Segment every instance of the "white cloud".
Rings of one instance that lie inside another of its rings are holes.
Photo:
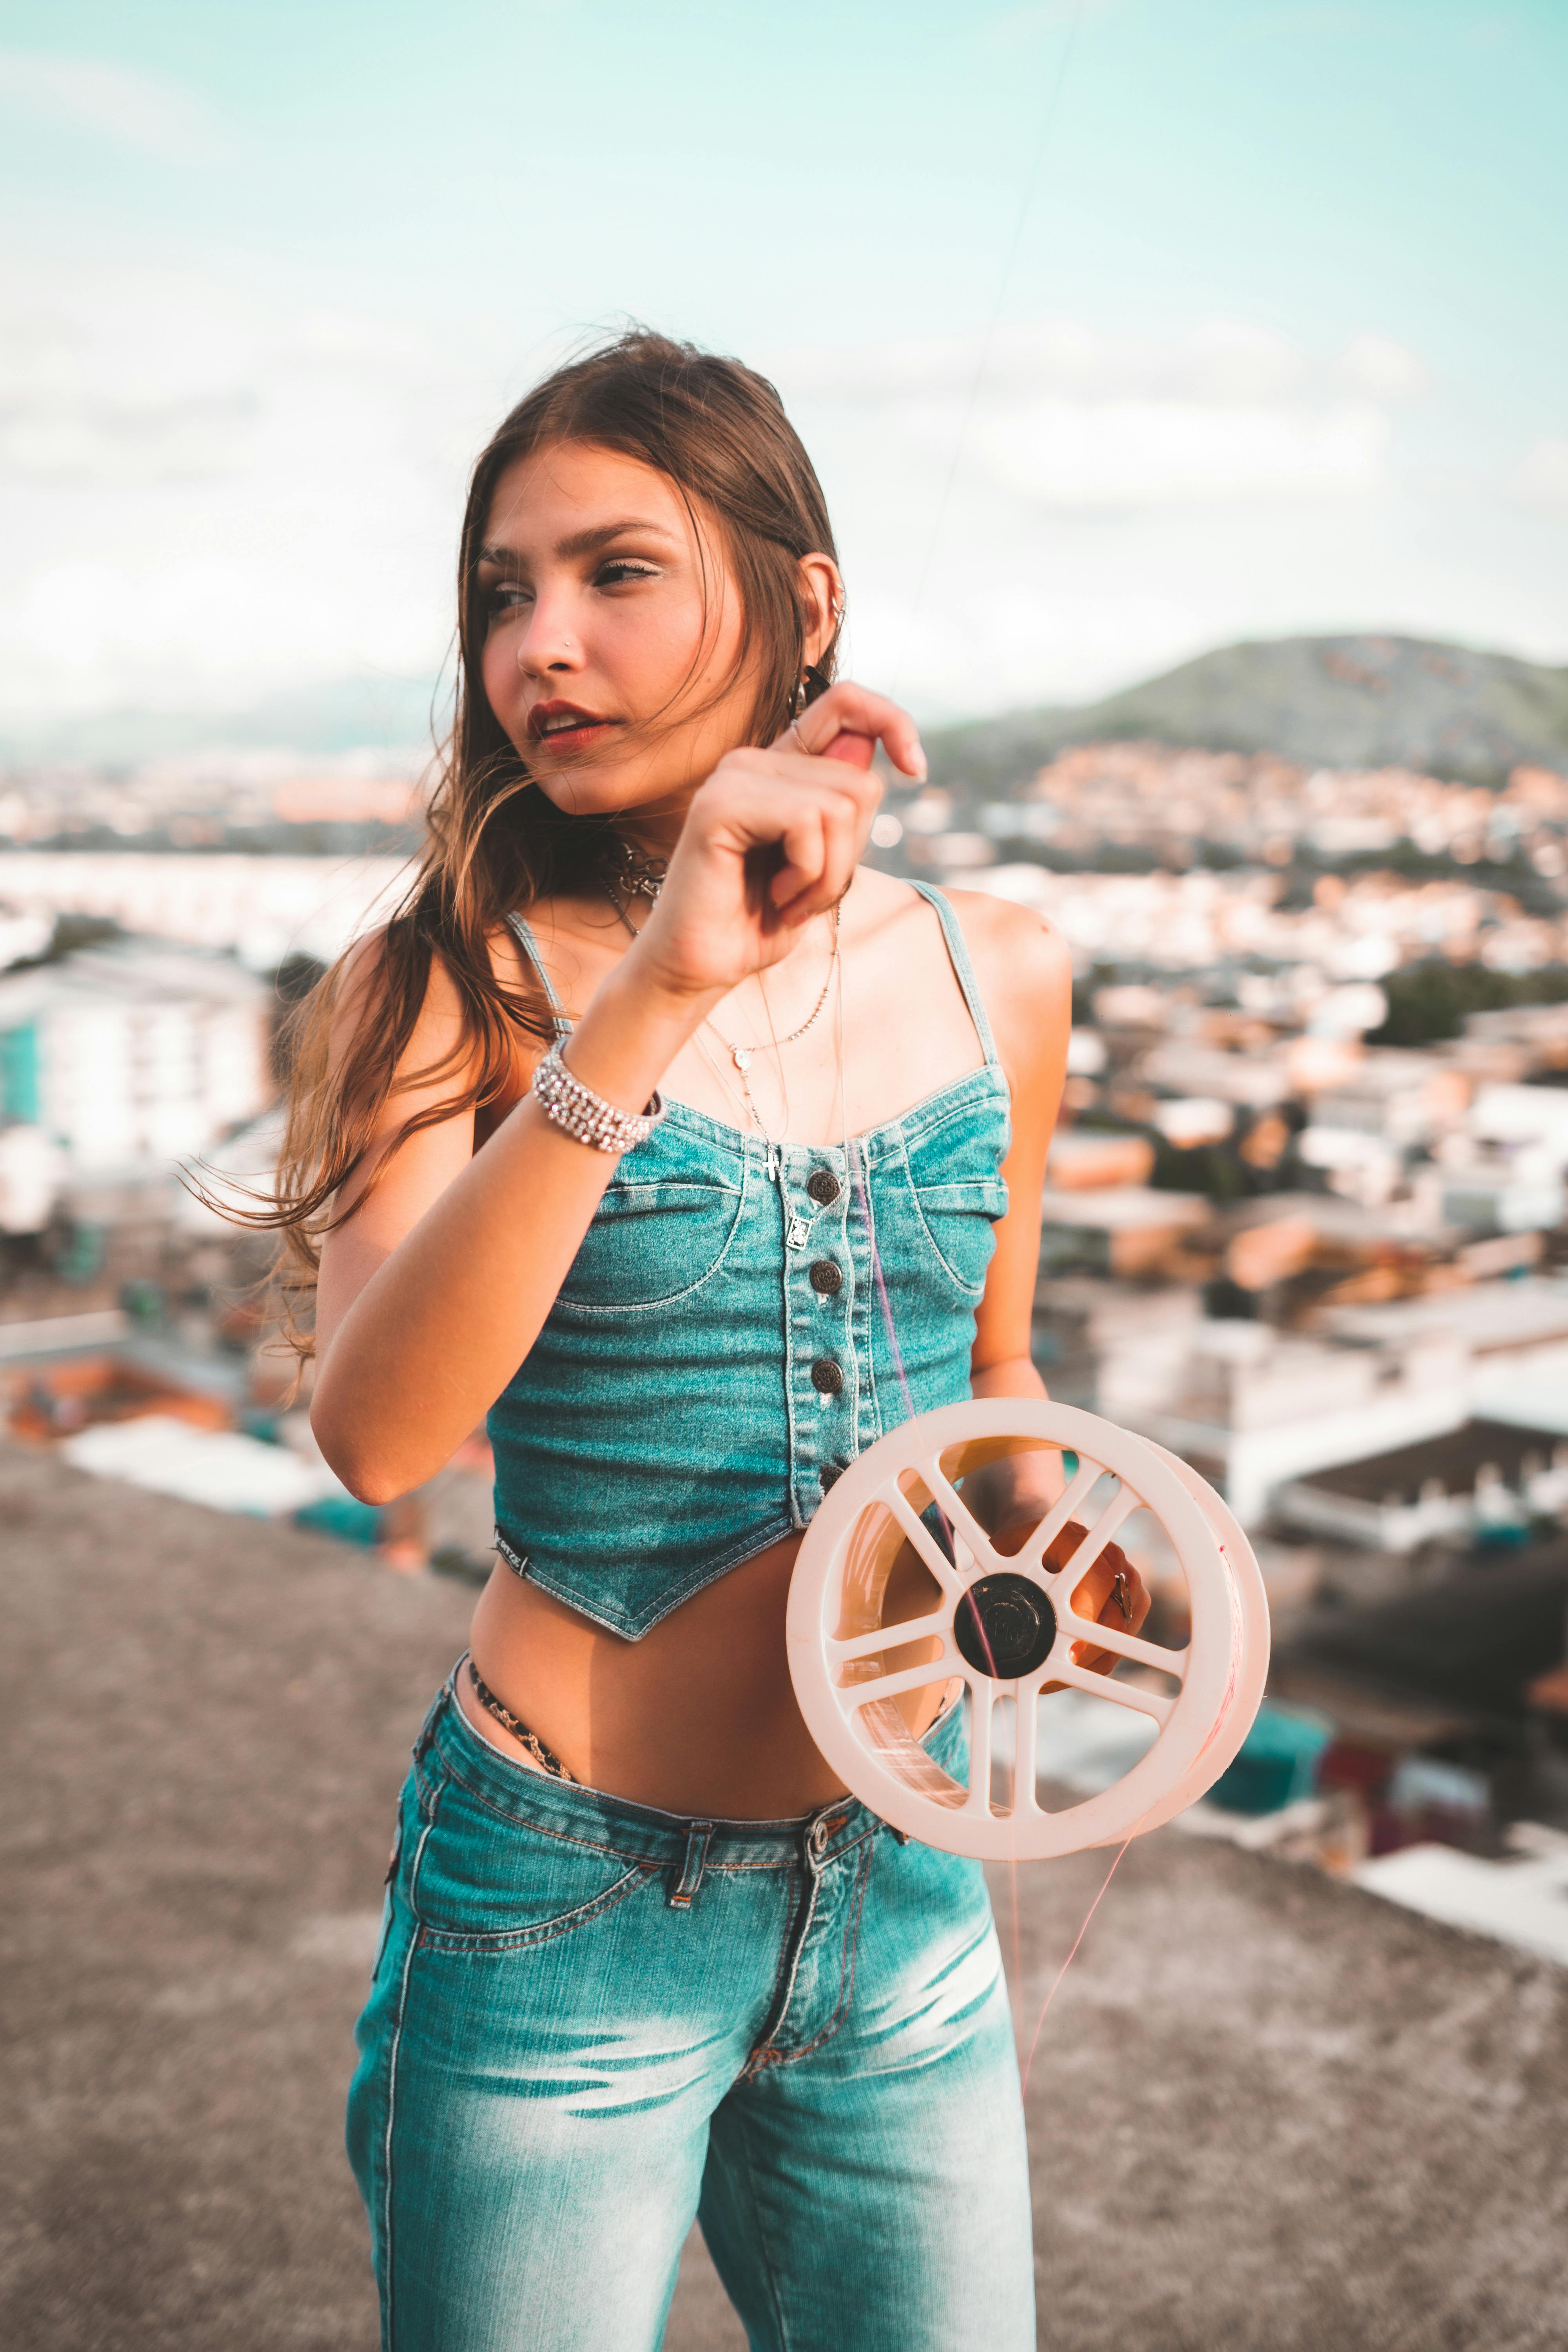
[[[1333,372],[1314,367],[1285,339],[1243,321],[1215,320],[1170,340],[1106,337],[1073,321],[1054,320],[980,338],[909,340],[847,351],[799,350],[777,354],[773,367],[788,396],[878,415],[882,430],[913,459],[953,465],[1048,509],[1115,509],[1366,495],[1384,481],[1393,431],[1380,402],[1369,394],[1373,377],[1408,395],[1418,363],[1398,346],[1363,337]],[[1347,380],[1358,383],[1360,396],[1347,397]]]
[[[932,718],[1045,701],[1080,702],[1218,644],[1250,637],[1368,626],[1514,647],[1536,659],[1561,659],[1568,639],[1568,573],[1544,562],[1538,525],[1517,507],[1399,460],[1399,407],[1426,383],[1419,360],[1389,339],[1361,336],[1339,355],[1321,359],[1245,321],[1218,322],[1172,339],[1108,336],[1059,320],[999,332],[977,383],[980,337],[774,353],[770,368],[821,471],[844,554],[854,668]],[[1548,468],[1538,460],[1530,476],[1544,493]]]
[[[1380,402],[1399,402],[1420,397],[1431,387],[1428,373],[1419,357],[1405,346],[1388,337],[1363,333],[1352,339],[1336,364],[1334,373],[1346,391]]]
[[[1509,494],[1518,504],[1568,512],[1568,436],[1550,436],[1540,439],[1529,449],[1509,477],[1506,487]]]
[[[1375,487],[1382,477],[1390,434],[1385,418],[1365,404],[1339,404],[1318,412],[1266,406],[1132,401],[1090,405],[1057,400],[996,410],[978,422],[973,451],[999,484],[1051,508],[1142,508],[1358,494]]]
[[[234,130],[205,99],[174,81],[111,61],[0,49],[0,108],[14,115],[37,116],[180,163],[207,164],[231,152],[237,141]]]
[[[1226,639],[1339,626],[1402,626],[1561,657],[1568,640],[1568,572],[1543,564],[1540,520],[1500,496],[1454,498],[1396,466],[1394,401],[1414,388],[1412,369],[1370,362],[1362,345],[1329,364],[1246,322],[1217,322],[1176,338],[1110,337],[1060,320],[998,332],[966,426],[981,339],[932,338],[775,354],[770,366],[823,476],[846,561],[853,667],[930,716],[1089,697]],[[391,316],[263,297],[239,276],[55,264],[0,275],[0,716],[16,721],[118,707],[218,709],[349,676],[436,675],[452,628],[453,563],[467,467],[520,382],[562,355],[561,338],[529,350]],[[1515,475],[1515,499],[1568,501],[1568,442],[1542,443]]]
[[[451,628],[451,574],[466,467],[505,402],[488,354],[391,318],[268,302],[232,279],[61,265],[48,271],[13,268],[0,290],[0,709],[17,717],[126,704],[209,707],[355,672],[434,674]]]
[[[1300,382],[1306,363],[1291,344],[1268,331],[1233,320],[1210,321],[1178,338],[1106,337],[1075,320],[1057,320],[1002,327],[988,336],[898,339],[862,346],[784,348],[763,363],[791,395],[874,404],[913,395],[979,395],[984,399],[1047,394],[1085,401],[1149,398],[1245,402],[1282,397]]]

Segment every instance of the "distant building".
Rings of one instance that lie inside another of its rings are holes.
[[[1118,1183],[1080,1190],[1047,1186],[1043,1199],[1041,1272],[1073,1271],[1138,1276],[1167,1272],[1171,1255],[1184,1235],[1207,1224],[1212,1210],[1203,1196],[1154,1190],[1137,1183]]]
[[[1255,1524],[1268,1514],[1275,1489],[1291,1478],[1381,1449],[1437,1435],[1462,1423],[1468,1410],[1468,1362],[1463,1349],[1448,1334],[1422,1332],[1380,1348],[1348,1348],[1278,1332],[1257,1321],[1218,1321],[1195,1326],[1184,1362],[1164,1403],[1128,1417],[1146,1434],[1183,1455],[1221,1488],[1243,1524]]]
[[[1426,1543],[1523,1527],[1532,1517],[1555,1517],[1568,1511],[1568,1441],[1553,1432],[1475,1419],[1437,1438],[1342,1463],[1282,1484],[1274,1496],[1278,1514],[1294,1527],[1345,1543],[1392,1552],[1411,1552]]]
[[[202,1151],[260,1109],[273,1091],[268,1059],[271,992],[264,982],[232,961],[135,940],[0,978],[0,1115],[9,1126],[31,1129],[58,1154],[59,1180],[133,1176]]]

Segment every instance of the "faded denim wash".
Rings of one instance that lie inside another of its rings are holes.
[[[910,1412],[873,1283],[869,1213],[912,1408],[917,1412],[968,1398],[975,1315],[1007,1196],[1001,1171],[1010,1142],[1009,1097],[960,928],[940,892],[917,885],[936,910],[985,1056],[981,1066],[848,1145],[770,1148],[760,1139],[677,1102],[647,1141],[623,1158],[539,1337],[490,1412],[498,1549],[516,1571],[616,1634],[636,1640],[700,1588],[809,1522],[835,1473]],[[518,922],[523,947],[542,974],[531,933]],[[824,1392],[823,1366],[836,1367],[840,1385]]]
[[[850,1797],[791,1822],[691,1822],[531,1773],[476,1737],[447,1685],[434,1706],[415,1752],[349,2114],[349,2149],[371,2219],[385,2352],[653,2352],[661,2342],[682,2243],[696,2215],[755,2352],[1034,2352],[1029,2187],[1016,2064],[996,1937],[979,1864],[904,1842]],[[963,1717],[954,1711],[929,1737],[933,1754],[961,1773]]]

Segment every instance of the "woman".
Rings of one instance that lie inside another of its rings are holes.
[[[819,485],[771,386],[738,364],[639,333],[550,377],[508,418],[477,466],[460,549],[459,712],[420,879],[403,914],[339,969],[300,1064],[280,1217],[315,1297],[314,1426],[329,1463],[367,1501],[397,1496],[433,1475],[488,1411],[497,1465],[498,1563],[475,1611],[471,1649],[431,1708],[405,1792],[348,2134],[371,2221],[388,2347],[631,2352],[659,2343],[681,2243],[696,2213],[754,2347],[1020,2351],[1036,2341],[1022,2109],[998,1948],[979,1867],[900,1840],[849,1797],[808,1739],[784,1663],[784,1600],[802,1531],[837,1470],[906,1414],[965,1395],[1041,1395],[1027,1351],[1044,1159],[1066,1063],[1069,968],[1059,944],[1027,912],[981,896],[950,902],[858,866],[878,803],[870,739],[906,779],[926,772],[912,721],[886,699],[832,678],[844,594]],[[1077,1604],[1105,1622],[1139,1622],[1147,1602],[1118,1553],[1089,1571]],[[932,1753],[962,1772],[963,1723],[939,1684],[910,1704]],[[994,1490],[997,1527],[1038,1521],[1045,1471]]]

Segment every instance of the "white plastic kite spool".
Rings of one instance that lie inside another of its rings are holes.
[[[1040,1400],[985,1399],[922,1413],[881,1439],[840,1475],[815,1517],[796,1559],[788,1600],[787,1644],[795,1694],[816,1745],[852,1791],[890,1825],[938,1849],[989,1859],[1043,1858],[1121,1841],[1168,1821],[1212,1786],[1237,1753],[1261,1702],[1268,1662],[1268,1621],[1262,1580],[1250,1545],[1222,1500],[1190,1467],[1160,1447],[1082,1411]],[[1071,1596],[1088,1569],[1140,1508],[1159,1521],[1186,1582],[1192,1624],[1188,1646],[1178,1651],[1073,1615]],[[1158,1727],[1152,1746],[1112,1786],[1054,1811],[1041,1808],[1037,1792],[1037,1725],[1046,1684],[1067,1685],[1150,1717]],[[1079,1468],[1019,1552],[998,1555],[956,1486],[973,1469],[1039,1444],[1076,1454]],[[954,1780],[920,1745],[897,1703],[900,1696],[961,1676],[972,1698],[970,1785]],[[890,1570],[907,1540],[940,1590],[923,1613],[889,1623],[883,1616]],[[1010,1790],[999,1802],[992,1788],[996,1701],[1016,1703]],[[1135,1681],[1092,1673],[1071,1659],[1079,1642],[1113,1652],[1147,1672]],[[1066,1566],[1053,1570],[1044,1554],[1072,1521],[1088,1528]],[[933,1501],[952,1532],[955,1566],[920,1516]],[[954,1616],[973,1586],[977,1599]]]

